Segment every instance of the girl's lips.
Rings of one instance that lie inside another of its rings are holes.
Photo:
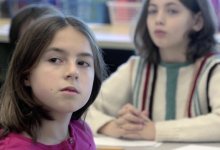
[[[156,35],[154,36],[161,38],[165,36],[166,34],[166,32],[162,30],[155,30],[154,34]]]
[[[79,92],[76,88],[72,87],[66,87],[62,89],[61,90],[61,91],[66,92],[75,93],[79,94]]]

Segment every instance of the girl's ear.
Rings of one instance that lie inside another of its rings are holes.
[[[24,80],[25,87],[26,86],[30,86],[30,83],[29,76],[27,75]]]
[[[204,21],[201,13],[197,13],[194,17],[194,21],[193,30],[198,32],[199,31],[202,29],[204,25]]]

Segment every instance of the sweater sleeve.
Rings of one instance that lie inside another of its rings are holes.
[[[107,79],[106,79],[102,85],[101,89],[94,103],[90,108],[88,112],[86,117],[86,121],[90,126],[94,134],[96,134],[98,130],[98,129],[111,120],[114,119],[120,108],[127,103],[129,103],[132,101],[131,90],[132,70],[134,61],[136,57],[132,56],[127,62],[123,64],[118,68],[116,72],[115,72]]]
[[[220,141],[220,129],[219,131],[220,123],[220,67],[218,66],[213,73],[209,85],[209,90],[208,92],[210,100],[210,104],[212,109],[213,110],[209,113],[192,118],[186,118],[177,120],[169,121],[156,122],[156,140],[159,141],[182,141],[182,142],[186,141],[192,142],[197,141],[195,142],[214,141]],[[204,83],[203,86],[205,86]]]

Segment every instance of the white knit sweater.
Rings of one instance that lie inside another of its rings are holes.
[[[220,65],[217,65],[213,71],[208,86],[209,87],[208,92],[206,92],[206,88],[208,74],[215,64],[220,62],[220,56],[212,56],[205,62],[198,78],[192,97],[192,101],[189,103],[189,96],[192,90],[192,86],[194,82],[195,71],[201,63],[202,59],[198,60],[196,63],[183,66],[178,70],[178,76],[175,96],[175,120],[165,120],[166,108],[167,67],[159,65],[157,69],[157,77],[153,96],[152,115],[152,119],[156,124],[156,141],[195,141],[199,142],[206,141],[220,141]],[[146,67],[138,70],[141,60],[141,58],[137,56],[132,56],[127,62],[119,67],[117,71],[110,76],[103,84],[100,92],[94,104],[90,109],[87,115],[86,120],[96,135],[98,129],[106,123],[114,118],[121,107],[127,103],[131,103],[140,109],[143,107],[143,91],[146,78]],[[152,92],[153,71],[151,71],[148,81],[148,91],[147,91],[144,108],[149,110],[150,96],[151,90]],[[135,97],[135,91],[137,88],[137,73],[140,74],[139,79],[138,95]],[[211,112],[208,112],[208,102],[206,93],[207,93],[208,93]],[[189,110],[191,113],[192,118],[189,118]],[[143,64],[147,67],[147,62]]]

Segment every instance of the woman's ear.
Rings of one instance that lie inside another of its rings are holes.
[[[198,32],[199,31],[203,28],[204,24],[204,21],[201,13],[202,12],[198,13],[194,16],[194,21],[193,30]]]

